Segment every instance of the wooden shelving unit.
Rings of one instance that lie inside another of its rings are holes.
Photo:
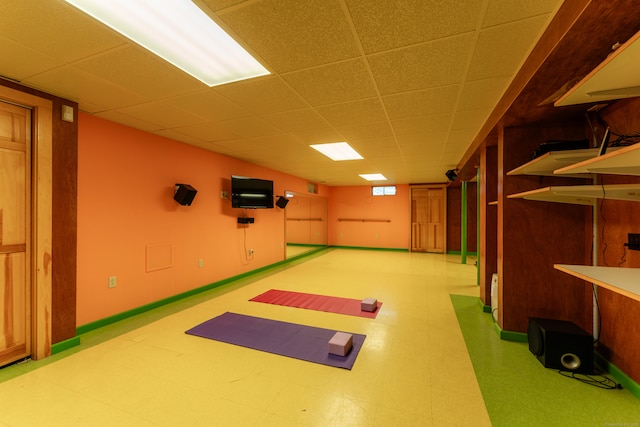
[[[633,201],[640,201],[640,184],[621,184],[617,185],[604,185],[556,186],[552,186],[520,193],[509,195],[508,198],[553,202],[566,203],[584,205],[594,205],[596,199],[609,199]]]
[[[558,270],[592,283],[615,292],[626,296],[635,300],[640,301],[640,268],[625,268],[577,265],[554,264],[554,268]]]
[[[555,107],[597,102],[640,96],[640,74],[636,66],[640,61],[640,32],[638,32],[610,55],[597,67],[554,103]]]
[[[582,161],[573,165],[563,167],[555,171],[555,175],[571,175],[588,173],[597,174],[606,174],[629,175],[640,176],[640,142],[636,144],[613,151],[601,156]]]
[[[584,149],[547,152],[539,157],[528,162],[508,172],[507,175],[526,175],[549,176],[555,176],[554,172],[558,169],[567,167],[593,158],[598,155],[598,148]],[[588,173],[577,173],[569,175],[581,178],[588,177]]]

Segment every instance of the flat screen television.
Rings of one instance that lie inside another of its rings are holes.
[[[247,208],[251,209],[274,208],[273,187],[273,181],[239,176],[231,176],[231,199],[233,208]]]

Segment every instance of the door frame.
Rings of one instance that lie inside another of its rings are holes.
[[[0,99],[31,109],[32,114],[31,123],[31,217],[28,221],[31,225],[31,251],[29,255],[31,259],[31,320],[31,357],[37,360],[51,355],[52,319],[52,156],[52,137],[53,105],[52,101],[7,87],[0,85]]]

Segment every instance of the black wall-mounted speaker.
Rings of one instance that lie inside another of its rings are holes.
[[[186,206],[190,206],[197,192],[197,190],[191,186],[187,184],[176,184],[176,190],[174,195],[174,199],[181,205]]]
[[[456,170],[452,169],[447,171],[446,172],[445,174],[449,181],[455,181],[457,178],[457,174]]]
[[[281,196],[278,196],[278,198],[276,201],[276,206],[280,208],[285,208],[289,201],[290,200],[285,197]]]
[[[529,351],[541,362],[544,367],[548,368],[585,374],[593,374],[593,356],[594,352],[592,336],[572,322],[559,320],[536,318],[529,318],[528,333]]]

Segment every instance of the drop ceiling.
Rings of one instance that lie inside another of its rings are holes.
[[[367,184],[358,174],[381,173],[389,179],[384,184],[444,182],[446,170],[454,169],[560,5],[562,0],[513,1],[509,0],[196,0],[197,4],[246,48],[273,74],[210,88],[60,0],[3,0],[0,6],[0,76],[79,103],[80,110],[99,117],[316,182],[334,186]],[[365,159],[336,163],[309,147],[312,143],[348,141]]]

